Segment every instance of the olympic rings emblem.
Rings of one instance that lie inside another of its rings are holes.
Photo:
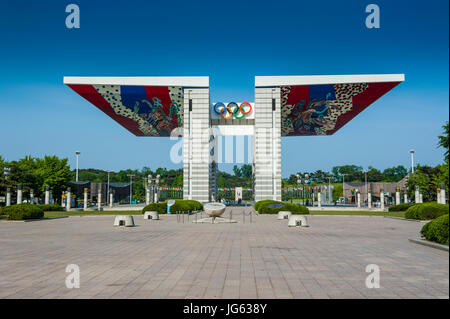
[[[250,103],[246,102],[244,102],[239,105],[237,103],[233,102],[228,103],[225,107],[225,103],[219,102],[214,105],[214,111],[218,114],[224,119],[229,119],[233,116],[237,119],[241,119],[252,111],[252,107]],[[245,107],[249,107],[248,108],[247,112],[244,108]],[[223,107],[220,109],[218,108]],[[240,113],[240,115],[237,114]]]

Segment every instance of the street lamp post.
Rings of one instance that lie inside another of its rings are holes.
[[[133,174],[128,174],[126,175],[130,177],[130,206],[132,203],[132,180],[133,176],[136,176]]]
[[[75,152],[76,156],[76,182],[78,182],[78,175],[79,163],[79,159],[80,151],[77,151]]]
[[[411,158],[411,173],[414,173],[414,155],[415,151],[416,150],[412,149],[408,152],[410,152]]]
[[[298,187],[301,183],[301,178],[299,174],[296,174],[297,181],[297,185]]]

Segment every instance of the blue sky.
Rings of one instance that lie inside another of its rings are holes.
[[[158,167],[177,168],[182,166],[170,163],[169,151],[174,142],[164,138],[136,137],[61,83],[64,75],[85,76],[210,76],[211,101],[254,101],[254,75],[376,74],[381,73],[405,73],[406,81],[380,99],[331,137],[289,137],[282,140],[282,163],[283,177],[301,170],[329,170],[335,165],[352,164],[383,169],[395,165],[409,165],[409,149],[416,149],[416,159],[420,164],[435,165],[442,162],[443,151],[437,148],[437,137],[442,131],[441,127],[449,117],[448,104],[449,30],[448,1],[278,1],[67,1],[1,2],[0,10],[0,155],[10,161],[27,155],[40,156],[51,154],[68,158],[73,168],[75,161],[75,150],[81,150],[80,166],[117,170],[127,168]],[[78,4],[81,11],[81,29],[65,28],[65,6],[70,3]],[[365,6],[375,2],[381,10],[381,29],[365,28]],[[229,164],[220,167],[229,171]]]

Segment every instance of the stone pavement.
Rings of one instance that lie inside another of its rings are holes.
[[[287,221],[278,221],[274,215],[253,216],[253,223],[249,224],[249,216],[243,224],[242,214],[243,208],[233,208],[233,219],[239,220],[237,224],[195,224],[191,222],[178,223],[175,215],[162,215],[159,221],[143,220],[142,215],[135,216],[136,228],[112,228],[114,216],[89,216],[27,222],[0,222],[0,298],[272,298],[449,298],[449,256],[447,252],[411,243],[407,238],[417,238],[423,223],[378,217],[344,216],[309,216],[310,228],[287,228]],[[81,288],[68,290],[65,285],[67,264],[78,264],[81,272]],[[367,264],[377,264],[380,268],[380,289],[368,289],[365,285]],[[228,218],[230,207],[224,216]]]

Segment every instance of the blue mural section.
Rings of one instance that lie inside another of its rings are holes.
[[[148,98],[146,92],[145,87],[141,86],[121,86],[121,92],[122,104],[126,107],[130,109],[134,112],[138,114],[148,114],[153,112],[153,106],[151,102]]]

